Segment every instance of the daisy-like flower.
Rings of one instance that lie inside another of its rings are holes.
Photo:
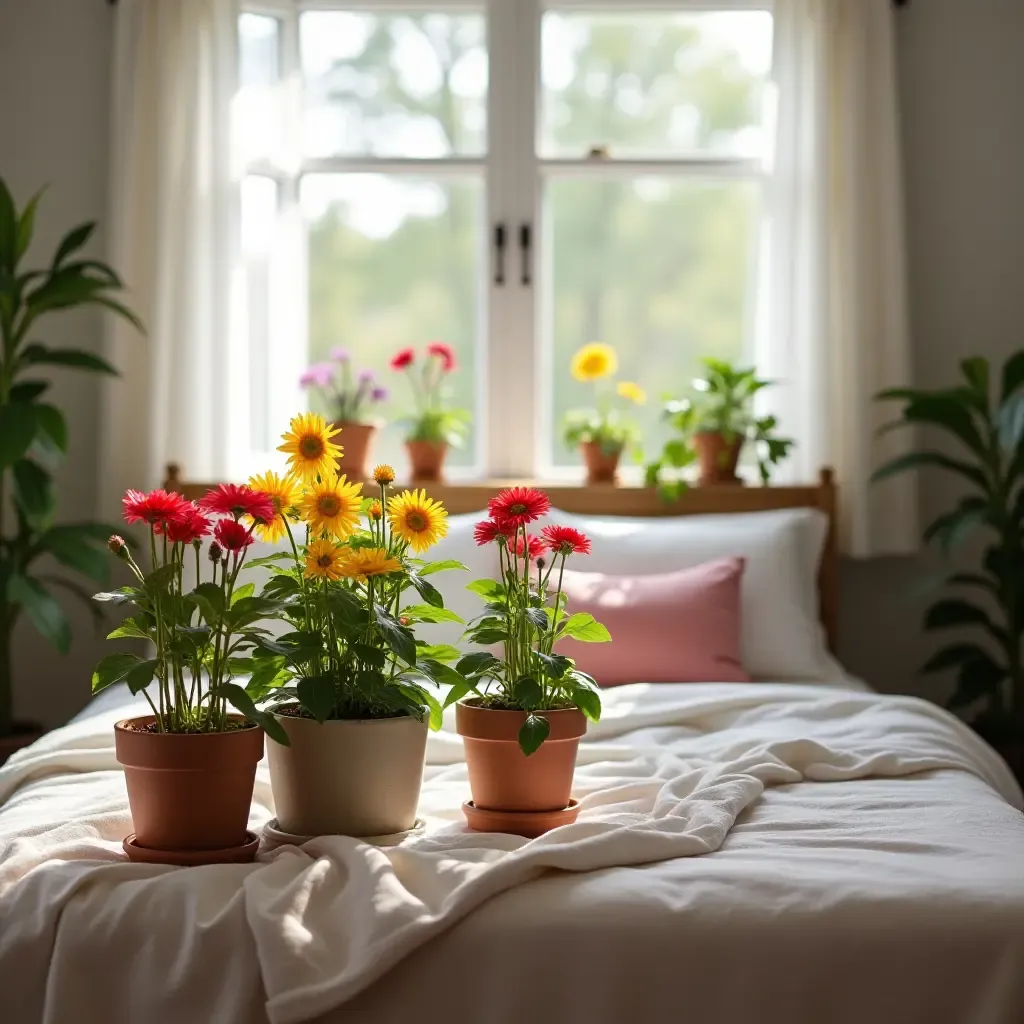
[[[580,531],[572,527],[556,525],[550,525],[543,528],[541,532],[545,544],[553,553],[562,555],[577,554],[589,554],[591,550],[591,540]]]
[[[345,559],[345,549],[328,539],[314,540],[308,545],[306,555],[306,567],[304,575],[308,578],[320,578],[335,580],[341,578],[341,569]]]
[[[332,474],[307,487],[300,509],[314,536],[329,535],[343,541],[359,527],[359,519],[362,503],[362,483],[350,483],[344,475],[339,477]]]
[[[508,530],[492,520],[483,520],[476,524],[474,528],[474,539],[477,545],[481,546],[496,541],[500,538],[506,540],[510,537],[512,531]]]
[[[125,521],[129,523],[145,522],[158,531],[170,523],[182,520],[187,514],[191,504],[178,494],[161,489],[155,489],[147,494],[137,490],[129,489],[122,500]]]
[[[221,484],[207,492],[199,502],[199,508],[206,512],[228,515],[238,519],[245,515],[263,523],[272,523],[275,517],[274,505],[270,496],[247,485],[231,484]]]
[[[427,352],[429,356],[434,357],[440,360],[442,372],[446,374],[451,372],[457,369],[457,361],[454,348],[445,342],[435,341],[427,345]]]
[[[368,509],[369,516],[375,521],[379,521],[383,515],[383,508],[381,502],[378,500],[373,500]]]
[[[524,547],[526,552],[529,559],[533,560],[543,555],[546,549],[545,545],[541,538],[533,534],[527,534],[525,538],[526,544],[524,545],[524,539],[521,534],[516,541],[516,555],[522,557],[524,553]]]
[[[301,491],[297,479],[290,473],[281,476],[270,471],[250,477],[249,486],[255,490],[269,497],[273,505],[274,515],[268,522],[257,524],[255,533],[263,542],[276,543],[286,535],[285,516],[297,519],[297,507],[301,499]],[[247,517],[244,521],[250,525],[252,520]]]
[[[645,390],[636,383],[632,381],[620,381],[617,385],[616,390],[618,395],[637,405],[641,405],[645,404],[647,396]]]
[[[373,478],[378,485],[389,485],[395,481],[395,471],[389,464],[378,464],[373,471]]]
[[[212,524],[211,519],[206,515],[194,503],[190,503],[184,518],[180,521],[168,523],[165,531],[168,539],[175,543],[189,544],[207,535],[210,531]]]
[[[579,381],[589,382],[612,375],[617,371],[618,363],[615,349],[608,345],[596,342],[582,346],[574,355],[571,364],[571,371],[574,378]]]
[[[393,497],[388,502],[389,523],[393,532],[407,542],[415,553],[423,552],[448,533],[447,513],[442,504],[429,498],[424,490],[412,490]]]
[[[391,369],[396,371],[404,369],[411,365],[415,360],[415,351],[412,347],[408,347],[401,350],[394,355],[390,361],[390,365]]]
[[[534,488],[514,487],[500,491],[488,504],[489,516],[506,531],[513,534],[517,528],[540,518],[550,510],[550,501],[547,495]]]
[[[233,519],[224,518],[218,521],[214,529],[214,536],[217,543],[227,551],[238,553],[253,543],[252,532],[239,522]]]
[[[300,376],[299,381],[300,387],[306,388],[313,387],[327,388],[331,385],[334,374],[334,367],[328,363],[319,363],[309,366]]]
[[[402,567],[399,560],[389,555],[384,548],[360,548],[348,552],[339,568],[339,572],[341,576],[364,582],[370,577],[400,571]]]
[[[288,432],[281,436],[285,442],[276,449],[288,454],[291,471],[300,480],[307,483],[315,480],[317,476],[327,477],[334,472],[336,460],[341,456],[343,450],[341,446],[331,442],[331,438],[340,433],[339,429],[328,426],[323,417],[312,413],[303,413],[291,419]]]

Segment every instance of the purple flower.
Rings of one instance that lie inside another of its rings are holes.
[[[387,400],[389,393],[388,388],[381,386],[375,386],[370,393],[370,397],[373,402],[381,402]]]
[[[341,346],[334,346],[329,353],[329,358],[333,361],[341,363],[348,362],[350,359],[350,355],[347,349]]]
[[[299,379],[300,386],[305,388],[312,387],[328,387],[332,383],[334,370],[330,363],[318,363],[310,366],[302,373]]]
[[[367,369],[359,372],[358,377],[358,382],[361,384],[372,384],[375,379],[374,371]]]

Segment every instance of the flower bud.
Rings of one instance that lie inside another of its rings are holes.
[[[110,536],[107,543],[109,550],[116,556],[122,560],[127,561],[129,558],[129,553],[126,541],[120,536],[115,534]]]
[[[405,626],[409,626],[411,623],[411,619],[407,616],[400,616],[399,621],[400,625]]]
[[[220,545],[214,540],[210,545],[208,552],[208,556],[211,562],[215,564],[219,562],[223,554],[223,551]]]
[[[380,501],[374,500],[369,507],[369,514],[374,521],[382,519],[383,514],[383,509]]]
[[[546,564],[544,558],[541,557],[536,559],[535,564],[538,570],[543,570]]]

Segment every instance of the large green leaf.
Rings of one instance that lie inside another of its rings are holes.
[[[468,571],[468,567],[460,561],[451,559],[423,563],[418,567],[417,572],[422,576],[429,575],[440,571],[455,570],[463,570]]]
[[[457,671],[448,665],[433,659],[420,658],[417,663],[417,669],[423,672],[438,685],[459,686],[466,682]]]
[[[456,665],[456,671],[465,676],[478,676],[486,672],[492,671],[501,665],[499,661],[491,652],[479,651],[465,655]]]
[[[35,462],[28,459],[21,459],[13,465],[13,475],[15,484],[14,499],[30,526],[37,529],[42,527],[50,517],[54,509],[55,501],[50,474]]]
[[[983,471],[977,466],[955,459],[937,451],[922,451],[908,453],[895,458],[875,470],[871,477],[871,481],[878,481],[909,470],[932,466],[945,469],[958,474],[970,480],[987,493],[989,489],[988,481]]]
[[[519,746],[526,756],[532,755],[542,744],[549,734],[550,726],[546,718],[531,713],[525,720],[519,731],[518,738]]]
[[[1008,398],[1024,383],[1024,349],[1021,349],[1008,359],[1004,365],[1002,375],[1001,401],[1005,403]]]
[[[35,437],[36,428],[35,406],[24,403],[15,403],[7,405],[0,404],[0,471],[12,465],[24,456]]]
[[[55,449],[61,453],[66,453],[68,444],[68,434],[66,421],[62,413],[57,407],[47,404],[38,404],[34,406],[37,428],[37,435],[42,436]]]
[[[376,613],[376,624],[385,641],[397,657],[411,666],[416,664],[416,647],[414,635],[411,630],[403,626],[385,612],[381,606],[377,606]]]
[[[52,349],[38,343],[33,343],[25,348],[21,355],[20,359],[23,364],[55,365],[88,370],[117,376],[118,372],[111,364],[101,357],[87,351],[69,348],[61,349]]]
[[[591,689],[582,686],[573,690],[571,696],[576,705],[590,721],[596,722],[600,720],[601,712],[601,703],[600,696]]]
[[[297,692],[298,698],[303,707],[319,722],[323,722],[333,711],[337,697],[333,683],[329,676],[317,676],[298,679]]]
[[[39,202],[46,187],[44,187],[32,197],[22,212],[17,224],[14,255],[16,264],[25,255],[31,242],[34,232],[35,217]]]
[[[895,389],[880,393],[880,399],[901,398],[907,401],[902,413],[902,419],[883,428],[883,431],[896,427],[914,424],[926,424],[943,428],[957,438],[976,455],[986,456],[988,447],[977,426],[972,411],[975,400],[975,394],[968,388],[958,388],[932,392]]]
[[[612,639],[610,633],[604,625],[596,621],[590,613],[580,612],[570,616],[561,627],[560,636],[568,636],[584,642],[607,642]]]
[[[1011,454],[1016,453],[1024,440],[1024,391],[1010,397],[1003,404],[998,413],[997,420],[1000,444],[1004,452]]]
[[[123,678],[132,695],[142,692],[151,683],[159,666],[159,661],[155,659],[150,659],[139,663],[128,671]]]
[[[0,270],[9,269],[13,270],[17,236],[17,216],[13,199],[3,179],[0,177]]]
[[[525,710],[537,708],[543,699],[543,690],[541,684],[535,679],[529,676],[524,676],[514,681],[512,688],[512,693],[517,705]]]
[[[40,547],[54,555],[61,563],[82,573],[91,579],[103,585],[108,583],[110,572],[110,561],[109,552],[104,548],[99,550],[94,546],[96,538],[88,532],[72,527],[57,527],[46,532],[40,539]]]
[[[120,652],[105,656],[97,665],[92,675],[91,689],[94,694],[99,692],[108,686],[123,679],[132,668],[142,661],[136,654]]]
[[[213,628],[218,628],[224,611],[224,593],[221,587],[208,581],[200,584],[184,597],[198,608],[204,620]]]
[[[71,229],[63,238],[55,255],[52,266],[55,270],[59,269],[65,259],[84,245],[91,235],[96,226],[95,222],[88,222]]]
[[[940,515],[926,527],[923,537],[926,544],[935,538],[946,553],[950,552],[969,536],[976,527],[987,522],[989,518],[989,504],[984,498],[965,498],[952,511]]]
[[[458,661],[462,654],[461,650],[450,644],[428,644],[423,641],[417,640],[417,663],[422,659],[427,658],[445,663]]]
[[[442,594],[430,583],[426,580],[417,572],[409,571],[409,577],[410,581],[424,602],[432,606],[439,608],[443,608],[444,603]]]
[[[972,357],[961,361],[961,371],[978,400],[978,408],[984,411],[988,409],[990,367],[987,359],[983,357]]]
[[[992,630],[993,624],[987,612],[976,605],[962,599],[945,599],[935,603],[927,611],[923,626],[927,630],[949,628],[970,625],[981,625]]]
[[[62,654],[66,654],[70,647],[71,637],[70,624],[60,605],[42,586],[37,580],[14,571],[8,578],[7,587],[7,597],[10,602],[22,607],[37,630],[45,638]]]
[[[546,673],[550,678],[557,679],[561,679],[568,670],[572,668],[572,661],[563,655],[559,654],[554,654],[550,655],[540,652],[535,652],[535,657],[543,666]]]
[[[33,380],[23,380],[13,385],[10,390],[9,396],[11,403],[16,402],[31,403],[50,387],[49,381]]]
[[[400,613],[402,617],[407,618],[413,622],[424,622],[433,623],[450,622],[463,623],[463,619],[456,613],[448,609],[427,604],[404,607]]]

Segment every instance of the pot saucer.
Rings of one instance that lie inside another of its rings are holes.
[[[280,830],[276,817],[270,819],[263,827],[263,835],[266,841],[275,845],[301,845],[317,837],[297,835]],[[408,837],[421,834],[425,828],[425,820],[417,819],[412,828],[408,830],[388,835],[365,837],[352,837],[369,844],[384,847],[390,847],[399,845]]]
[[[463,810],[469,827],[475,831],[503,833],[517,835],[530,839],[538,837],[555,828],[575,822],[580,809],[578,800],[572,799],[566,808],[552,811],[508,811],[477,808],[471,800],[463,803]]]
[[[246,831],[246,842],[240,845],[223,849],[171,850],[160,850],[137,845],[134,832],[124,839],[122,846],[130,861],[140,863],[150,863],[180,866],[195,866],[209,864],[238,863],[246,863],[254,861],[261,837],[253,831]]]

